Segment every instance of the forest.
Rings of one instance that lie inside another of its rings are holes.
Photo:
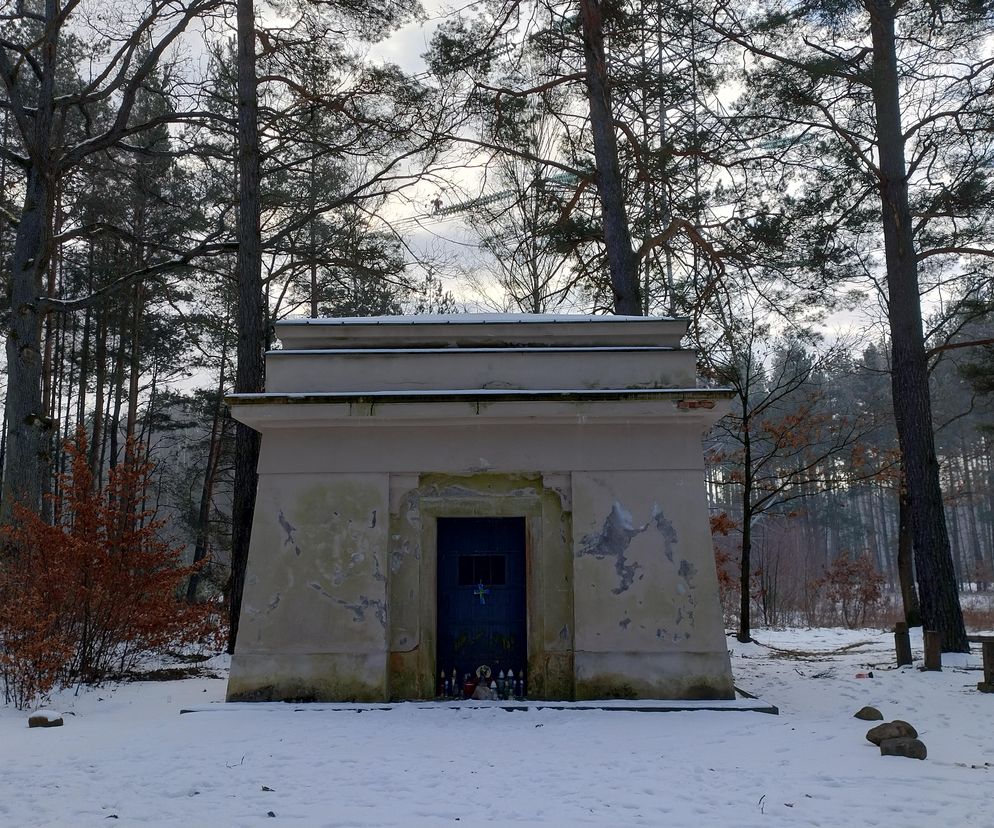
[[[41,609],[57,585],[38,556],[61,546],[109,550],[106,561],[136,590],[125,548],[158,549],[181,577],[167,583],[193,609],[226,602],[235,639],[259,440],[226,414],[224,395],[261,390],[272,321],[291,316],[364,316],[497,310],[524,313],[607,313],[688,317],[702,383],[734,390],[731,411],[705,440],[715,546],[728,622],[747,643],[753,624],[908,622],[941,631],[945,650],[964,650],[975,596],[994,587],[994,244],[994,9],[984,0],[480,0],[449,7],[405,0],[0,0],[0,264],[5,296],[0,522],[7,526],[0,575],[0,634],[7,649],[42,633],[15,618],[32,572]],[[100,641],[69,670],[101,670]],[[180,634],[202,633],[208,617],[201,611]],[[92,638],[94,602],[77,623]]]

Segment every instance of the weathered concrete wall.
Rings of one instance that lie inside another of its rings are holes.
[[[259,488],[237,648],[229,682],[229,698],[397,699],[433,697],[436,686],[436,521],[443,517],[525,517],[526,593],[529,695],[536,698],[731,696],[731,677],[721,621],[704,489],[700,434],[722,411],[724,391],[694,388],[693,354],[678,347],[687,323],[677,320],[552,317],[458,317],[279,323],[280,335],[289,351],[270,353],[268,393],[231,397],[234,417],[263,432]]]
[[[529,687],[535,698],[730,696],[731,678],[718,603],[697,425],[672,426],[662,433],[646,424],[624,426],[628,439],[607,450],[619,426],[593,423],[553,429],[543,425],[476,430],[475,439],[459,437],[460,449],[445,451],[446,429],[417,431],[382,423],[374,432],[352,428],[278,430],[267,435],[238,648],[233,661],[229,698],[407,699],[432,697],[435,689],[435,521],[439,516],[526,516],[528,547]],[[572,462],[612,470],[523,474],[465,468],[485,451],[493,466],[523,465],[526,447],[533,465]],[[424,474],[384,471],[400,464],[451,470]],[[319,467],[338,467],[338,474],[306,472]],[[669,471],[646,470],[667,458]],[[302,468],[306,473],[286,474],[287,467]]]
[[[734,698],[729,663],[717,600],[717,584],[701,470],[691,469],[653,472],[577,472],[573,473],[576,678],[576,698]]]
[[[330,423],[325,427],[299,427],[275,429],[265,432],[259,474],[295,472],[319,474],[333,472],[416,474],[435,472],[467,475],[486,473],[512,474],[604,469],[647,471],[662,469],[703,469],[699,422],[688,425],[628,421],[603,423],[595,419],[596,409],[564,402],[561,407],[570,413],[569,420],[553,423],[521,420],[508,424],[487,419],[484,406],[479,413],[466,411],[456,423],[426,417],[416,425],[390,420],[390,413],[381,407],[369,415]]]
[[[429,554],[422,544],[423,527],[418,486],[418,475],[390,475],[389,552],[388,592],[391,609],[389,635],[389,697],[393,699],[416,699],[433,697],[435,693],[434,665],[430,653],[434,653],[434,625],[425,628],[421,618],[429,609],[431,597],[423,595],[424,589],[430,589],[434,571],[434,548]]]
[[[374,700],[385,697],[387,666],[387,550],[388,476],[383,474],[264,474],[260,478],[237,647],[228,688],[228,699],[324,698]]]
[[[292,351],[273,351],[267,362],[267,390],[271,392],[306,392],[315,390],[315,376],[322,377],[321,389],[325,391],[348,391],[367,384],[375,377],[377,390],[498,389],[548,388],[563,389],[622,388],[630,389],[694,387],[696,380],[694,355],[691,351],[631,350],[623,352],[624,375],[618,371],[620,351],[593,349],[578,352],[563,349],[540,351],[445,349],[419,351],[417,372],[411,370],[409,354],[378,350],[366,351],[327,351],[303,355]]]

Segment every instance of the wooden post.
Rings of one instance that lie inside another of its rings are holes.
[[[981,640],[982,650],[984,679],[982,683],[978,683],[978,690],[987,693],[994,693],[994,638],[985,637]]]
[[[941,671],[941,633],[934,631],[924,630],[924,662],[925,670],[930,671]]]
[[[896,622],[894,633],[897,663],[898,667],[912,664],[913,662],[909,630],[907,622]]]

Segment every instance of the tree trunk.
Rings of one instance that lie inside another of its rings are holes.
[[[751,642],[751,594],[750,590],[751,572],[751,558],[752,536],[751,516],[746,508],[743,513],[741,554],[740,561],[740,604],[739,625],[737,635],[737,640],[743,643]]]
[[[77,397],[76,422],[82,426],[85,419],[89,373],[90,335],[93,313],[90,307],[86,308],[80,344],[79,373],[78,378],[79,386]],[[88,292],[93,293],[93,245],[89,244],[87,252],[87,272]]]
[[[896,562],[890,524],[890,515],[887,507],[888,503],[886,487],[880,486],[873,486],[870,494],[872,507],[877,515],[881,529],[882,541],[886,559],[886,567],[884,571],[893,572],[896,568]]]
[[[896,424],[905,472],[922,618],[926,628],[941,632],[944,651],[969,651],[944,516],[934,439],[913,230],[908,194],[907,171],[901,117],[895,34],[895,14],[889,0],[867,0],[873,49],[873,95],[876,113],[876,131],[880,170],[879,181],[887,272],[888,312],[892,343],[892,387]]]
[[[108,430],[110,446],[109,459],[109,468],[113,468],[122,460],[119,456],[119,448],[121,417],[121,413],[124,401],[124,369],[128,354],[129,327],[131,316],[130,308],[124,304],[121,309],[118,327],[118,340],[116,352],[114,373],[112,378],[113,390],[113,415],[108,421]]]
[[[224,353],[223,350],[217,389],[217,400],[213,414],[208,449],[208,453],[198,512],[197,527],[193,563],[198,563],[206,557],[209,545],[210,514],[215,482],[220,459],[224,425],[223,398],[225,383],[225,370]],[[201,577],[200,572],[194,572],[188,581],[186,599],[188,603],[195,603]]]
[[[42,391],[42,406],[44,415],[51,424],[51,434],[48,440],[49,452],[48,458],[42,473],[41,510],[42,519],[47,523],[52,523],[54,516],[52,498],[53,476],[51,472],[55,456],[58,422],[54,414],[55,382],[55,342],[59,321],[51,312],[43,316],[43,326]],[[45,289],[45,296],[51,298],[55,296],[59,254],[55,251],[49,259]],[[53,220],[53,228],[60,228],[60,197],[57,192]]]
[[[53,216],[57,178],[52,144],[59,30],[59,26],[49,25],[44,30],[40,64],[34,67],[40,78],[30,134],[22,136],[30,151],[31,163],[24,186],[24,199],[10,264],[10,284],[11,312],[6,344],[8,378],[5,402],[6,436],[5,469],[0,497],[0,524],[11,522],[15,501],[34,512],[40,511],[43,478],[49,462],[52,424],[43,407],[41,382],[42,372],[41,335],[42,318],[37,305],[52,250]],[[49,24],[58,17],[60,10],[56,0],[46,0],[44,14]]]
[[[107,459],[108,433],[113,430],[112,405],[115,396],[112,376],[110,386],[108,387],[102,416],[104,424],[97,462],[97,475],[94,480],[94,487],[97,492],[103,488],[103,477],[104,469],[108,467]]]
[[[898,573],[905,619],[909,627],[922,626],[921,615],[917,592],[915,585],[913,558],[913,539],[911,527],[908,501],[905,488],[902,484],[899,495],[899,518],[897,564]]]
[[[970,467],[971,461],[965,439],[961,435],[960,440],[961,453],[963,464],[963,480],[966,495],[965,502],[967,529],[969,533],[973,567],[965,567],[966,560],[963,561],[964,568],[968,573],[967,580],[976,582],[977,591],[986,591],[984,557],[977,523],[976,506],[975,477]]]
[[[130,441],[134,439],[136,435],[141,367],[140,336],[144,305],[144,286],[139,282],[133,288],[133,304],[131,318],[131,338],[129,360],[129,381],[126,418],[126,438]]]
[[[952,503],[947,506],[945,513],[950,542],[950,549],[957,580],[957,589],[962,590],[964,582],[964,544],[959,525],[959,509],[958,504]]]
[[[638,271],[638,262],[633,250],[628,220],[625,206],[604,44],[603,21],[599,0],[580,0],[580,12],[583,32],[586,79],[592,136],[597,173],[597,185],[601,206],[603,231],[614,301],[614,313],[624,315],[642,315],[642,302]]]
[[[990,517],[987,522],[987,531],[985,540],[987,544],[987,560],[994,573],[994,451],[986,433],[983,438],[984,455],[987,462],[987,513]]]
[[[60,413],[61,429],[59,440],[59,448],[53,470],[56,474],[55,501],[55,522],[59,524],[62,507],[61,484],[58,475],[64,474],[67,455],[63,447],[69,442],[73,434],[73,429],[80,420],[74,420],[73,415],[76,405],[77,380],[76,371],[76,348],[78,340],[79,326],[79,315],[71,314],[63,327],[64,332],[68,329],[67,341],[62,346],[60,359],[63,366],[64,377],[61,383],[65,396]]]
[[[744,476],[742,490],[742,538],[740,564],[740,610],[737,640],[748,644],[751,640],[751,596],[750,591],[751,567],[752,527],[751,494],[753,477],[752,473],[751,442],[749,433],[750,423],[747,412],[748,406],[744,403],[742,424],[743,438],[743,466]]]
[[[96,318],[96,336],[94,360],[95,364],[95,377],[94,381],[95,397],[92,431],[89,448],[89,463],[94,486],[98,487],[101,471],[101,448],[103,444],[104,414],[104,398],[107,368],[107,335],[106,312],[102,309],[97,311]]]
[[[4,523],[11,522],[15,501],[37,513],[41,506],[42,480],[49,457],[49,445],[53,425],[44,408],[41,388],[42,368],[41,338],[42,316],[37,309],[37,298],[42,295],[43,276],[50,256],[52,208],[54,201],[54,186],[48,175],[32,167],[27,179],[25,197],[13,253],[11,269],[11,314],[6,346],[8,381],[5,409],[7,422],[5,463],[0,520]]]
[[[239,179],[238,258],[238,300],[236,321],[238,333],[235,393],[262,391],[264,382],[265,315],[263,306],[259,191],[260,169],[258,134],[258,113],[253,0],[237,0],[238,171]],[[236,641],[258,476],[257,469],[260,445],[259,433],[238,422],[235,431],[235,475],[232,511],[232,535],[228,651],[233,653]]]

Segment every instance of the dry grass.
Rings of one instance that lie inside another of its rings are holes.
[[[994,631],[994,592],[983,593],[969,592],[961,595],[961,604],[966,628],[970,633]],[[903,609],[899,595],[884,595],[881,601],[867,608],[859,627],[892,631],[896,622],[903,619]],[[782,622],[772,627],[789,626],[832,627],[843,626],[835,609],[822,602],[815,611],[803,612],[799,610],[784,612]],[[735,613],[725,611],[727,629],[735,629],[737,617]],[[753,622],[754,629],[763,629],[761,613],[755,612]]]
[[[994,630],[994,605],[988,603],[987,607],[981,606],[963,606],[964,621],[968,632],[982,632]]]
[[[859,641],[830,650],[812,651],[785,648],[781,648],[766,644],[754,639],[754,643],[771,651],[773,658],[789,660],[814,661],[829,661],[837,656],[841,656],[874,644],[872,640]]]
[[[214,671],[197,666],[158,668],[144,671],[133,670],[111,677],[113,681],[131,682],[148,681],[176,681],[194,678],[222,678],[222,675]]]

